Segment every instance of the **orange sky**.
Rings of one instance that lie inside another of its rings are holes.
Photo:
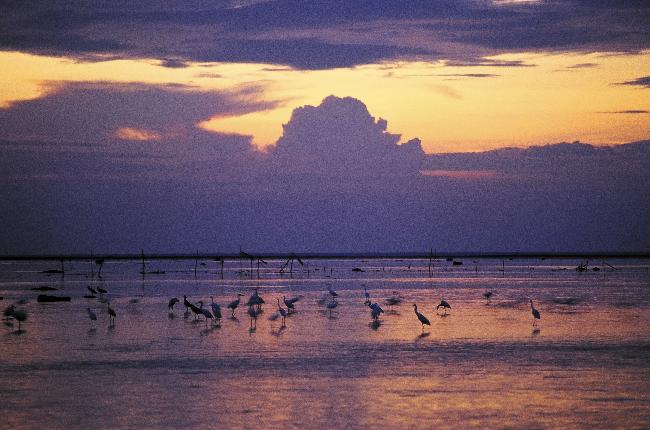
[[[501,60],[518,60],[535,67],[480,66],[452,68],[444,63],[400,62],[315,71],[302,71],[260,64],[191,63],[185,68],[163,68],[158,60],[126,60],[95,62],[79,62],[71,59],[40,56],[15,52],[0,52],[0,108],[8,108],[15,102],[42,97],[62,83],[95,81],[190,85],[202,90],[229,91],[247,84],[259,86],[258,99],[279,102],[276,109],[239,116],[211,118],[197,125],[209,130],[253,136],[254,143],[260,147],[272,145],[280,135],[294,108],[306,104],[317,105],[326,95],[351,96],[364,101],[373,116],[388,119],[388,131],[403,135],[403,141],[419,136],[426,152],[460,152],[485,150],[508,146],[525,146],[576,140],[597,144],[615,144],[650,138],[650,113],[618,113],[622,111],[650,111],[650,88],[617,84],[647,75],[650,62],[650,50],[635,55],[581,54],[510,54],[491,58]],[[150,139],[152,134],[145,130],[119,129],[115,133],[123,138]]]

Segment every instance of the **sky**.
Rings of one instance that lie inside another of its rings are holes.
[[[650,52],[650,4],[644,1],[492,1],[488,0],[422,1],[289,1],[281,0],[144,2],[27,1],[0,4],[0,222],[0,254],[106,253],[169,252],[284,252],[460,252],[650,252]]]

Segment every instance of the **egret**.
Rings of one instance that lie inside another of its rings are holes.
[[[368,292],[366,287],[364,287],[365,302],[365,303],[369,304],[370,302],[370,296],[369,292]]]
[[[278,311],[282,318],[282,326],[285,326],[285,319],[287,315],[287,311],[283,308],[281,306],[279,300],[277,297]]]
[[[484,293],[483,296],[486,300],[486,304],[489,304],[490,302],[491,297],[493,296],[493,292],[492,291],[488,291]]]
[[[372,303],[368,302],[368,306],[370,307],[371,311],[371,315],[373,319],[374,320],[378,320],[380,314],[384,312],[382,308],[376,303]]]
[[[338,296],[338,293],[334,290],[333,290],[331,286],[328,286],[328,291],[330,295],[334,298]]]
[[[446,301],[445,300],[441,300],[440,304],[436,306],[436,311],[440,308],[442,307],[444,310],[446,316],[447,313],[447,309],[451,309],[451,308],[450,304]]]
[[[110,302],[107,302],[107,308],[109,316],[109,326],[115,324],[115,320],[116,314],[115,310],[110,306]]]
[[[328,302],[326,306],[329,311],[329,315],[331,318],[332,314],[332,310],[336,308],[338,306],[338,302],[334,298],[329,302]]]
[[[537,323],[537,320],[541,319],[541,316],[539,311],[534,307],[532,299],[530,300],[531,310],[532,314],[534,318],[533,323],[534,327]]]
[[[422,330],[424,330],[424,325],[429,325],[430,327],[430,322],[422,313],[418,312],[416,303],[412,306],[414,307],[414,311],[419,321],[421,322],[422,326]]]
[[[88,291],[94,295],[98,294],[97,293],[97,290],[96,290],[90,286],[87,286]]]
[[[199,310],[201,313],[205,318],[206,325],[207,327],[207,323],[208,319],[212,319],[214,318],[212,313],[207,309],[205,309],[203,308],[204,304],[203,301],[199,301],[200,306]]]
[[[222,317],[221,310],[219,304],[215,303],[214,302],[213,296],[210,296],[211,300],[211,304],[212,312],[214,316],[218,323]]]
[[[97,316],[96,314],[93,310],[88,307],[87,310],[88,315],[91,321],[95,321],[97,320]]]
[[[243,294],[239,293],[237,295],[237,299],[230,302],[227,306],[227,308],[231,309],[233,318],[235,317],[234,314],[235,309],[239,306]]]
[[[175,297],[171,299],[170,299],[168,303],[168,309],[172,312],[173,312],[173,308],[175,304],[179,302],[179,299]]]

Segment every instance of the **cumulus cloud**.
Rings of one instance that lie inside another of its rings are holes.
[[[399,145],[400,135],[387,132],[387,121],[381,118],[375,119],[360,100],[348,97],[343,98],[329,96],[318,106],[305,106],[295,109],[288,123],[283,126],[283,134],[270,152],[271,158],[280,170],[295,173],[319,175],[372,177],[390,175],[402,175],[417,174],[424,155],[419,139],[415,139]]]

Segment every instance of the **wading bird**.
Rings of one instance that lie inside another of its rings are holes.
[[[376,303],[370,303],[368,300],[368,306],[370,307],[371,311],[371,315],[373,319],[374,320],[378,320],[379,317],[381,313],[384,313],[383,309]]]
[[[248,312],[248,314],[250,318],[250,329],[252,330],[256,329],[256,323],[259,313],[255,308],[253,305],[249,305]]]
[[[173,308],[175,304],[179,302],[179,299],[175,297],[173,298],[171,298],[168,303],[168,307],[169,311],[173,312]]]
[[[493,296],[493,292],[492,291],[488,291],[484,293],[483,296],[486,300],[486,304],[489,304],[490,302],[491,297]]]
[[[198,316],[203,314],[201,309],[195,305],[189,302],[189,308],[192,312],[194,315],[194,320],[197,320]]]
[[[424,325],[429,325],[430,327],[430,322],[422,313],[418,312],[416,304],[413,304],[415,314],[422,325],[422,330],[424,330]]]
[[[199,310],[201,313],[205,318],[206,325],[207,327],[207,323],[208,319],[212,319],[214,318],[212,313],[207,309],[203,309],[204,303],[203,301],[199,301],[200,306]]]
[[[187,299],[187,296],[185,295],[183,296],[184,298],[183,304],[186,308],[186,313],[190,311],[189,310],[192,305]]]
[[[256,306],[258,312],[261,311],[261,305],[265,303],[263,299],[259,294],[257,288],[255,288],[254,292],[251,296],[246,304],[249,306],[253,305]]]
[[[370,296],[369,292],[368,292],[366,287],[364,287],[365,302],[367,304],[371,303],[370,302]]]
[[[294,297],[290,299],[286,299],[285,295],[284,297],[283,295],[283,301],[289,313],[293,313],[291,312],[295,311],[295,303],[301,298],[299,297]]]
[[[329,311],[329,317],[332,317],[332,312],[338,305],[338,303],[335,298],[331,298],[333,299],[329,302],[328,302],[326,306]]]
[[[447,313],[447,309],[451,309],[451,308],[450,304],[446,301],[445,300],[441,300],[440,305],[439,303],[436,307],[436,311],[440,308],[442,307],[444,310],[446,316]]]
[[[243,294],[239,293],[237,295],[237,299],[230,302],[227,306],[227,308],[231,309],[232,316],[233,318],[235,317],[234,313],[235,309],[239,306]]]
[[[95,321],[97,320],[97,316],[96,314],[93,310],[88,307],[87,310],[88,315],[91,321]]]
[[[222,318],[221,310],[219,304],[214,302],[213,296],[210,296],[211,300],[211,306],[213,315],[217,322],[218,323],[219,323],[221,318]]]
[[[107,308],[109,316],[109,326],[114,326],[115,324],[116,313],[114,309],[110,307],[110,302],[107,302]]]
[[[532,315],[534,316],[533,323],[534,327],[537,323],[537,320],[541,319],[541,316],[539,311],[534,307],[532,299],[530,301]]]
[[[18,310],[14,310],[12,315],[15,320],[18,321],[18,332],[22,331],[21,330],[21,323],[25,321],[27,318],[27,314],[25,310],[21,309],[16,309]]]
[[[277,297],[278,311],[282,318],[282,326],[285,326],[285,319],[287,315],[287,311],[283,308],[281,306],[279,300]]]

